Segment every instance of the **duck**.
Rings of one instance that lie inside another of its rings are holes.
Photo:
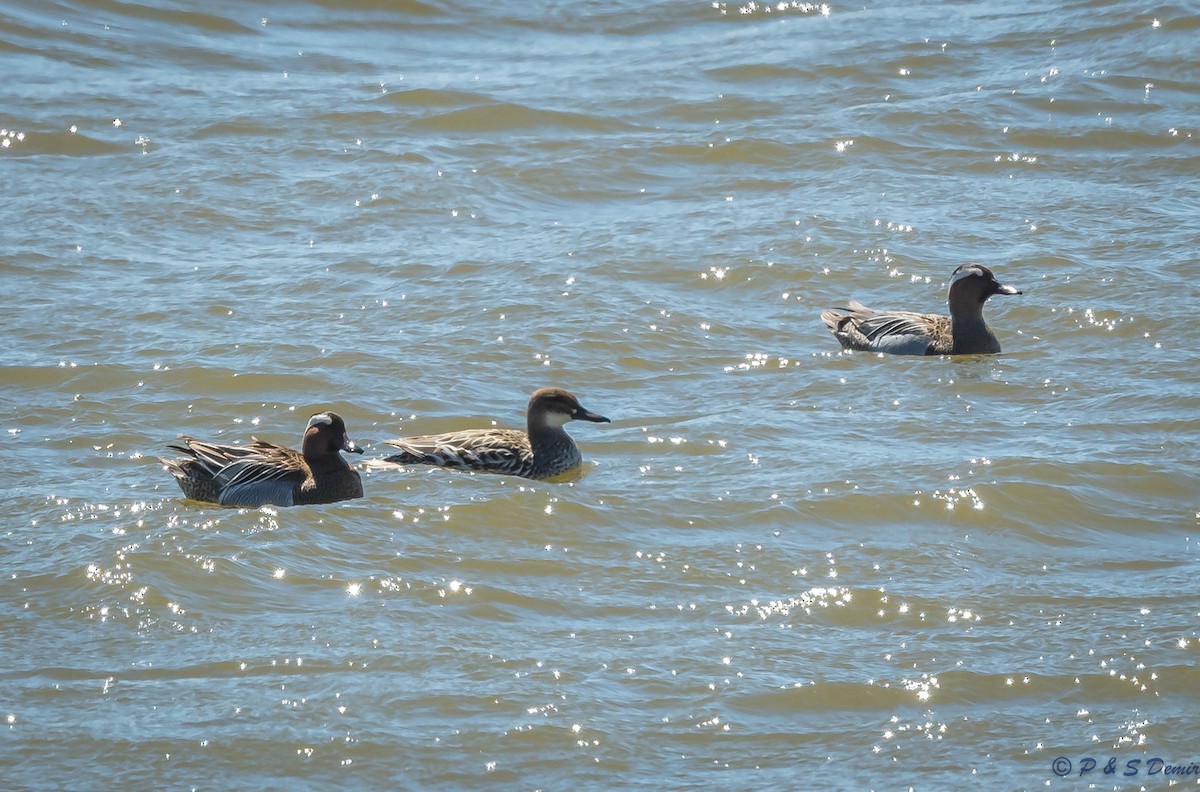
[[[301,451],[254,438],[249,446],[225,445],[198,440],[188,435],[180,435],[180,443],[168,447],[187,455],[176,459],[160,458],[168,471],[173,474],[186,498],[233,507],[254,508],[266,505],[285,506],[324,504],[363,497],[361,476],[339,452],[363,454],[363,450],[349,438],[343,418],[336,413],[326,411],[312,415],[304,432]]]
[[[819,316],[845,349],[849,349],[903,355],[929,356],[995,354],[1002,352],[999,341],[983,317],[983,307],[988,298],[994,295],[1023,295],[1020,289],[999,282],[987,266],[969,263],[957,267],[951,277],[948,290],[949,316],[901,311],[877,311],[851,299],[846,308],[826,309]]]
[[[461,470],[503,474],[538,480],[551,478],[573,471],[582,465],[582,456],[574,441],[563,428],[568,421],[581,420],[597,423],[611,423],[610,419],[585,409],[574,394],[560,388],[550,387],[535,391],[527,404],[527,430],[498,428],[472,429],[440,434],[404,437],[385,442],[400,449],[399,453],[385,457],[383,461],[404,465],[429,465]]]

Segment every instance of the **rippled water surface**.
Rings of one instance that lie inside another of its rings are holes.
[[[5,789],[614,789],[1043,789],[1194,787],[1200,750],[1199,354],[1200,17],[1192,5],[1081,2],[826,5],[692,2],[157,2],[15,0],[0,8],[0,320],[6,342],[0,396],[3,529],[0,556],[0,774]],[[389,437],[483,425],[521,426],[528,394],[545,384],[568,388],[613,424],[571,424],[589,466],[576,480],[545,483],[425,469],[364,469],[366,498],[329,506],[235,511],[185,501],[157,458],[179,433],[239,443],[255,436],[295,446],[312,411],[337,409],[371,459]],[[919,360],[842,352],[817,315],[851,298],[882,307],[943,311],[949,273],[962,261],[982,261],[1025,293],[988,302],[1003,355]]]

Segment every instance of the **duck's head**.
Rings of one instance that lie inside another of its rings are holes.
[[[991,295],[1020,295],[1022,291],[1012,286],[1000,283],[989,268],[980,264],[963,264],[954,271],[950,280],[948,297],[951,304],[983,304]]]
[[[329,411],[314,414],[309,421],[303,437],[303,452],[305,456],[328,454],[335,454],[341,451],[362,454],[364,450],[355,444],[348,436],[344,421],[340,415]]]
[[[527,415],[530,423],[559,427],[572,420],[584,420],[592,422],[610,422],[609,418],[589,411],[582,406],[574,395],[567,391],[559,388],[543,388],[533,394],[528,404]]]

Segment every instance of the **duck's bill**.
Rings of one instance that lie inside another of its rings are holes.
[[[573,416],[578,420],[584,420],[592,422],[611,422],[609,418],[583,409],[581,409]]]
[[[346,438],[341,449],[348,453],[364,454],[364,449],[356,444],[353,440]]]
[[[1020,295],[1024,293],[1021,290],[1012,286],[1004,284],[999,284],[995,293],[1005,295]]]

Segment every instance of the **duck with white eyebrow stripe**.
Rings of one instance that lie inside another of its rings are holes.
[[[284,506],[322,504],[363,497],[361,475],[341,456],[340,451],[362,454],[363,450],[348,437],[343,419],[334,412],[320,412],[311,417],[304,433],[301,452],[254,438],[248,447],[209,443],[182,434],[182,444],[169,446],[188,455],[177,459],[160,459],[173,475],[187,498],[230,506],[254,508],[264,505]]]
[[[1022,290],[1000,283],[986,266],[978,264],[963,264],[956,269],[951,278],[948,291],[949,316],[901,311],[878,311],[851,300],[845,309],[827,309],[821,313],[821,319],[840,342],[843,348],[902,355],[939,355],[994,354],[1002,351],[998,340],[983,318],[983,305],[992,295],[1020,295]]]

